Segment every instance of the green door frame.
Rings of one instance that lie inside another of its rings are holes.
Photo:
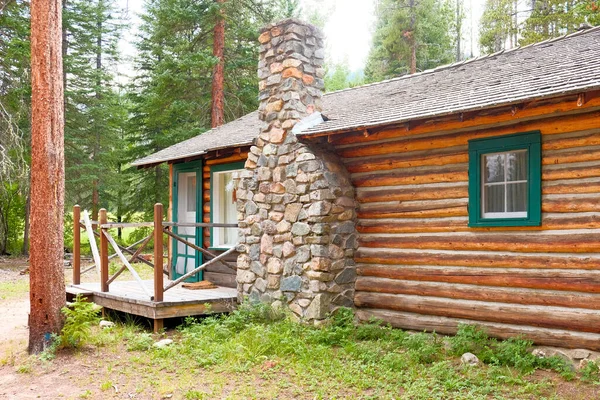
[[[179,173],[196,172],[196,223],[203,221],[202,196],[202,189],[203,185],[202,178],[202,160],[178,164],[173,164],[173,186],[172,190],[173,196],[172,204],[173,210],[173,222],[178,222],[178,193]],[[174,280],[183,275],[177,273],[176,268],[176,264],[178,256],[177,247],[178,240],[172,238],[172,245],[173,254],[171,266]],[[186,245],[186,253],[191,250],[195,252],[195,267],[202,265],[203,258],[201,253],[192,249]],[[195,239],[194,244],[202,248],[202,229],[198,227],[195,230]],[[186,280],[186,282],[196,282],[203,279],[203,272],[201,271]],[[175,234],[179,235],[177,226],[173,227]],[[186,237],[182,235],[186,240]]]

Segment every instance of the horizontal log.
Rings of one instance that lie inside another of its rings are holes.
[[[540,234],[536,235],[523,234],[505,235],[496,235],[489,233],[479,233],[470,235],[428,236],[408,236],[404,237],[386,236],[382,237],[364,236],[360,238],[360,245],[366,247],[389,248],[420,249],[453,250],[489,251],[535,252],[564,253],[600,253],[600,240],[592,235],[581,234],[563,235]]]
[[[519,325],[494,323],[482,321],[432,316],[387,310],[367,309],[357,309],[356,314],[361,321],[368,321],[374,318],[381,320],[395,327],[399,328],[433,332],[450,335],[455,334],[459,324],[475,324],[480,326],[492,337],[503,339],[519,336],[523,336],[539,345],[573,348],[584,348],[594,350],[600,350],[600,335],[591,333],[577,332],[569,330],[562,330]]]
[[[454,284],[430,282],[418,282],[372,277],[359,277],[356,282],[355,291],[425,296],[491,302],[531,305],[554,306],[559,307],[593,309],[600,310],[600,294],[592,294],[576,292],[559,292],[544,290],[479,286],[460,284]]]
[[[399,188],[375,190],[361,190],[357,192],[356,198],[361,203],[393,201],[403,201],[426,200],[447,199],[464,198],[468,198],[468,185],[462,184],[454,186],[432,187],[428,186],[405,188]]]
[[[243,153],[238,153],[231,155],[223,157],[211,159],[207,159],[205,162],[205,165],[209,166],[229,163],[243,161],[247,160],[248,152],[241,152]]]
[[[468,204],[468,199],[464,198],[459,199],[443,199],[411,201],[382,203],[372,203],[360,204],[359,212],[369,213],[371,212],[384,214],[388,213],[392,214],[397,213],[416,211],[422,211],[458,207],[466,207]]]
[[[378,189],[380,190],[359,190],[356,196],[357,200],[361,203],[396,201],[405,201],[428,200],[445,199],[468,198],[468,184],[458,184],[451,186],[445,186],[423,185],[406,187]],[[600,182],[581,182],[577,178],[574,183],[551,184],[548,182],[543,182],[542,194],[571,194],[600,193]]]
[[[490,303],[479,301],[405,295],[398,295],[363,292],[357,292],[354,299],[356,307],[376,308],[444,317],[468,319],[472,320],[513,324],[559,329],[566,329],[583,332],[600,333],[600,313],[593,310],[575,309],[556,307],[530,306],[498,303]]]
[[[420,265],[495,268],[545,269],[565,269],[600,270],[600,256],[588,257],[537,255],[505,254],[492,254],[454,253],[417,252],[411,251],[359,248],[355,255],[355,261],[359,263],[365,263],[391,265]]]
[[[586,212],[596,212],[600,211],[600,197],[592,198],[579,198],[557,199],[544,199],[542,202],[542,212],[563,213],[569,213],[573,212],[577,213]]]
[[[527,269],[521,270],[505,269],[450,267],[400,266],[360,264],[357,269],[358,275],[401,280],[418,281],[442,282],[486,286],[492,286],[537,289],[594,293],[600,293],[600,273],[588,271],[583,272],[570,270],[537,270]]]
[[[571,96],[558,103],[553,102],[537,105],[518,110],[516,115],[510,107],[501,108],[491,115],[480,115],[470,119],[458,119],[457,116],[445,117],[441,120],[429,120],[409,129],[404,128],[384,129],[372,132],[366,138],[362,132],[348,133],[341,135],[331,136],[335,145],[353,144],[362,141],[366,142],[383,140],[392,138],[422,134],[433,132],[450,133],[458,130],[494,128],[502,123],[514,132],[519,132],[518,124],[525,120],[538,120],[551,117],[555,120],[560,116],[575,112],[579,113],[589,110],[593,111],[600,107],[600,99],[596,98],[587,103],[584,110],[577,105],[577,96]]]
[[[436,166],[468,162],[468,154],[466,146],[461,146],[431,151],[425,151],[395,154],[391,153],[383,157],[352,159],[344,163],[349,173],[369,172],[400,168],[412,168],[422,166]]]
[[[351,175],[351,181],[355,187],[366,187],[389,186],[416,184],[425,184],[447,182],[468,182],[468,168],[466,164],[457,164],[455,165],[441,167],[433,169],[430,168],[421,170],[395,170],[391,172],[381,174]]]
[[[596,193],[600,193],[600,182],[587,182],[580,179],[576,179],[573,183],[553,183],[543,182],[542,189],[542,194],[575,194]]]
[[[207,280],[219,286],[234,288],[238,287],[236,279],[235,274],[225,274],[213,272],[204,272],[204,280]]]
[[[427,233],[450,232],[486,232],[509,231],[532,231],[555,230],[594,229],[600,229],[600,215],[591,215],[586,217],[567,218],[543,217],[541,226],[511,227],[482,227],[478,228],[468,227],[468,219],[458,220],[429,220],[425,219],[418,221],[402,221],[386,220],[385,222],[377,220],[361,219],[357,225],[357,231],[364,234],[373,233]]]
[[[544,153],[542,159],[542,165],[549,165],[564,164],[580,162],[596,161],[600,160],[600,149],[577,149],[577,150],[566,152],[554,153],[548,156],[548,152]]]
[[[393,212],[383,211],[359,211],[357,214],[359,218],[364,219],[395,218],[413,218],[417,219],[428,218],[436,218],[451,217],[468,216],[468,210],[466,204],[465,206],[437,208],[428,210],[408,211],[397,211]]]
[[[396,153],[391,153],[385,156],[352,158],[344,163],[349,173],[358,173],[405,168],[411,168],[423,166],[439,166],[463,163],[467,163],[469,157],[464,145],[445,149],[394,154]],[[576,162],[595,161],[600,160],[600,149],[584,150],[579,149],[574,151],[556,153],[547,156],[543,153],[542,164],[545,165],[567,164]]]
[[[557,150],[569,148],[596,146],[600,145],[600,136],[597,131],[589,134],[566,138],[561,138],[552,140],[542,141],[542,152],[549,150]],[[598,129],[597,125],[595,128]]]
[[[542,181],[547,181],[569,179],[578,179],[594,177],[600,177],[600,165],[584,166],[574,167],[567,165],[563,166],[557,169],[552,169],[542,168]]]
[[[528,122],[514,126],[440,135],[436,136],[405,138],[399,140],[380,143],[370,143],[348,147],[339,148],[337,152],[342,158],[350,158],[425,150],[437,149],[458,146],[467,145],[469,140],[540,129],[543,135],[551,135],[598,129],[598,121],[600,117],[600,112],[593,112],[585,115],[571,115],[558,118],[550,118],[539,121]],[[569,146],[559,147],[564,148]]]

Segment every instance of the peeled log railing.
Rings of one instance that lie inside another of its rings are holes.
[[[99,221],[90,221],[85,210],[81,221],[81,208],[76,204],[73,209],[73,219],[80,222],[74,224],[73,237],[73,285],[81,284],[81,275],[95,268],[97,269],[100,279],[100,287],[102,292],[109,292],[110,284],[127,269],[153,302],[163,302],[164,292],[170,289],[214,263],[219,262],[235,271],[236,266],[223,260],[227,256],[235,251],[235,246],[219,255],[186,240],[172,231],[172,227],[210,227],[233,228],[238,224],[208,223],[188,223],[166,222],[162,221],[163,211],[163,204],[157,203],[154,207],[154,222],[126,223],[108,223],[106,209],[100,209],[99,214]],[[163,233],[172,238],[211,258],[206,262],[175,280],[164,284],[164,275],[169,273],[164,269],[163,240]],[[153,227],[152,233],[143,239],[127,247],[120,246],[110,234],[109,229],[120,228],[132,228]],[[95,265],[81,272],[81,228],[86,230],[92,250]],[[154,272],[153,281],[153,293],[150,293],[131,264],[134,262],[141,262],[153,268]],[[153,239],[154,243],[154,264],[141,256],[142,252]],[[109,277],[109,260],[115,257],[119,258],[123,265],[118,271]],[[95,236],[100,239],[99,251],[96,247]],[[109,244],[114,249],[115,253],[109,256]],[[99,226],[99,232],[93,229],[93,225]],[[129,259],[125,258],[124,252],[130,255]]]

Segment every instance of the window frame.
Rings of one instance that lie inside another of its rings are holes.
[[[216,189],[215,174],[231,171],[242,170],[244,169],[245,161],[224,164],[212,165],[210,168],[210,222],[215,224],[215,206],[214,202],[215,198],[214,193]],[[224,244],[215,243],[215,236],[214,227],[210,227],[210,250],[229,250],[232,246],[228,246]]]
[[[469,227],[533,226],[541,226],[541,132],[537,130],[507,135],[468,140],[469,164]],[[528,169],[527,173],[528,189],[528,208],[526,217],[516,217],[484,218],[482,208],[482,192],[483,188],[482,177],[482,156],[486,154],[502,153],[517,150],[528,150]]]

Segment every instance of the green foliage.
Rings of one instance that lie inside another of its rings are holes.
[[[404,339],[403,344],[409,351],[410,357],[414,362],[422,364],[430,364],[441,359],[443,356],[443,341],[437,334],[415,333],[417,334],[409,335]]]
[[[376,10],[377,25],[373,37],[373,45],[367,63],[365,74],[366,81],[372,82],[407,74],[410,70],[411,44],[413,39],[416,47],[416,59],[418,71],[429,69],[453,61],[455,56],[453,49],[455,40],[452,34],[453,19],[455,12],[451,3],[443,0],[424,0],[412,3],[408,0],[399,1],[395,0],[378,0]]]
[[[62,312],[65,316],[65,323],[61,333],[61,346],[65,348],[79,348],[91,341],[91,327],[99,321],[99,310],[94,303],[88,302],[79,295],[72,304],[71,308],[67,307],[62,308]]]
[[[449,346],[449,354],[457,357],[467,352],[475,354],[482,362],[499,366],[506,366],[514,368],[523,373],[530,373],[536,369],[540,368],[553,370],[559,373],[566,379],[572,379],[574,376],[572,368],[564,359],[555,356],[551,357],[539,358],[531,353],[532,342],[518,337],[514,337],[503,341],[498,341],[488,336],[484,329],[476,325],[460,324],[456,335],[452,337],[448,338]]]
[[[127,343],[127,351],[146,351],[150,349],[153,345],[154,341],[150,333],[142,332],[134,332],[126,335]]]
[[[459,324],[456,335],[449,338],[449,354],[459,357],[466,352],[472,353],[478,356],[482,361],[487,362],[491,359],[491,346],[495,345],[496,341],[488,337],[488,336],[484,329],[476,325],[463,324]]]
[[[596,361],[588,361],[581,370],[582,378],[585,381],[593,383],[600,383],[600,368]]]
[[[517,12],[514,0],[486,0],[483,14],[480,21],[480,46],[483,53],[491,53],[499,51],[505,48],[506,41],[510,38],[511,42],[516,46],[516,36],[518,32],[518,27],[516,24],[515,13]]]
[[[354,76],[348,67],[348,63],[345,59],[342,63],[326,64],[325,69],[326,69],[325,82],[325,88],[327,92],[331,92],[361,85],[363,82],[363,77],[359,74]]]
[[[112,206],[118,197],[120,188],[118,174],[123,157],[123,129],[127,116],[126,108],[117,90],[115,71],[120,61],[117,46],[122,28],[116,0],[69,0],[63,10],[63,27],[67,40],[66,56],[64,62],[66,80],[65,89],[65,166],[66,204],[80,204],[83,209],[97,210],[101,200],[104,207]]]

